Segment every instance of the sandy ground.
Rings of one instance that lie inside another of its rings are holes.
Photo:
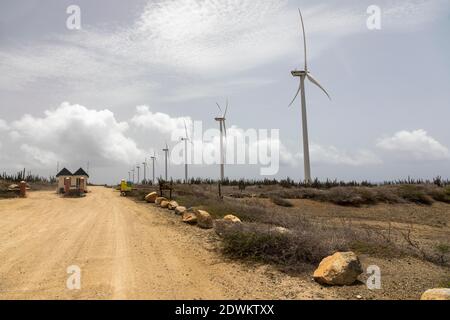
[[[338,298],[335,292],[324,289],[307,278],[291,277],[265,266],[253,266],[224,260],[214,249],[215,243],[213,232],[206,232],[197,228],[183,225],[176,216],[167,211],[120,197],[117,191],[97,186],[83,199],[64,199],[49,191],[32,192],[27,199],[0,200],[0,299],[329,299]],[[81,268],[81,290],[68,290],[66,284],[68,277],[67,268],[73,265]]]

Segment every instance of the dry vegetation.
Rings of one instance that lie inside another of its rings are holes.
[[[432,184],[420,185],[389,185],[369,187],[332,187],[328,189],[320,189],[299,187],[265,186],[255,185],[242,190],[237,187],[228,186],[224,188],[225,199],[221,200],[217,197],[217,186],[210,185],[176,185],[174,198],[185,206],[207,210],[214,218],[219,219],[228,214],[235,214],[243,220],[243,224],[232,225],[218,221],[216,225],[216,232],[221,236],[223,253],[230,257],[264,262],[274,264],[284,270],[297,271],[313,268],[322,258],[339,250],[352,250],[358,253],[388,259],[394,258],[411,257],[448,267],[450,262],[450,247],[448,229],[450,214],[450,187],[440,187]],[[141,200],[150,189],[146,188],[134,192]],[[439,232],[432,231],[431,227],[436,228]]]

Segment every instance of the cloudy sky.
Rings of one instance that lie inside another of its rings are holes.
[[[166,141],[172,149],[177,147],[176,134],[183,134],[185,121],[190,129],[195,121],[201,121],[204,130],[219,127],[213,118],[219,114],[215,102],[223,103],[229,97],[228,136],[237,136],[247,129],[279,129],[279,138],[273,137],[280,146],[280,168],[275,177],[290,177],[296,180],[303,179],[300,105],[287,108],[299,84],[289,72],[302,67],[303,55],[297,7],[302,8],[308,37],[310,70],[333,97],[330,102],[317,87],[307,84],[308,113],[313,177],[380,181],[407,177],[430,178],[440,175],[450,179],[450,72],[450,4],[448,0],[341,0],[337,1],[233,0],[132,0],[70,0],[1,0],[0,5],[0,170],[10,172],[23,168],[44,175],[55,174],[57,162],[73,170],[90,162],[90,172],[95,183],[111,183],[127,177],[129,169],[157,152],[157,176],[163,171],[162,149]],[[261,178],[259,165],[228,165],[227,177]],[[81,8],[81,30],[67,29],[67,9],[72,4]],[[369,30],[367,8],[375,3],[381,10],[381,30]],[[194,165],[190,175],[217,178],[219,171],[216,165]],[[172,162],[169,174],[175,178],[182,178],[184,167]],[[211,148],[218,145],[218,138],[209,141]]]

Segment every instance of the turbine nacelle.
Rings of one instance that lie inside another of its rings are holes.
[[[293,77],[297,77],[306,76],[308,72],[304,71],[301,71],[295,70],[291,72],[291,73]]]

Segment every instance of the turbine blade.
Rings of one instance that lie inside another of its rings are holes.
[[[224,131],[225,135],[225,139],[227,139],[227,132],[226,121],[224,118],[223,123]]]
[[[308,72],[307,59],[307,51],[306,36],[304,24],[303,18],[300,8],[299,10],[300,17],[301,23],[303,36],[304,48],[305,67],[305,71]]]
[[[225,118],[227,114],[229,105],[229,101],[227,97],[226,104],[226,108],[224,113],[223,118]]]
[[[317,80],[309,73],[308,72],[307,77],[310,81],[321,89],[327,96],[331,101],[331,98],[327,91],[323,88]]]
[[[216,104],[219,109],[221,114],[222,114],[222,110],[219,104],[219,103],[216,102]]]
[[[190,140],[189,139],[189,136],[186,122],[184,119],[184,123],[185,129],[186,139]]]
[[[292,101],[289,105],[289,107],[291,107],[297,98],[299,94],[301,91],[301,84],[300,82],[299,87],[297,91],[295,96]]]

